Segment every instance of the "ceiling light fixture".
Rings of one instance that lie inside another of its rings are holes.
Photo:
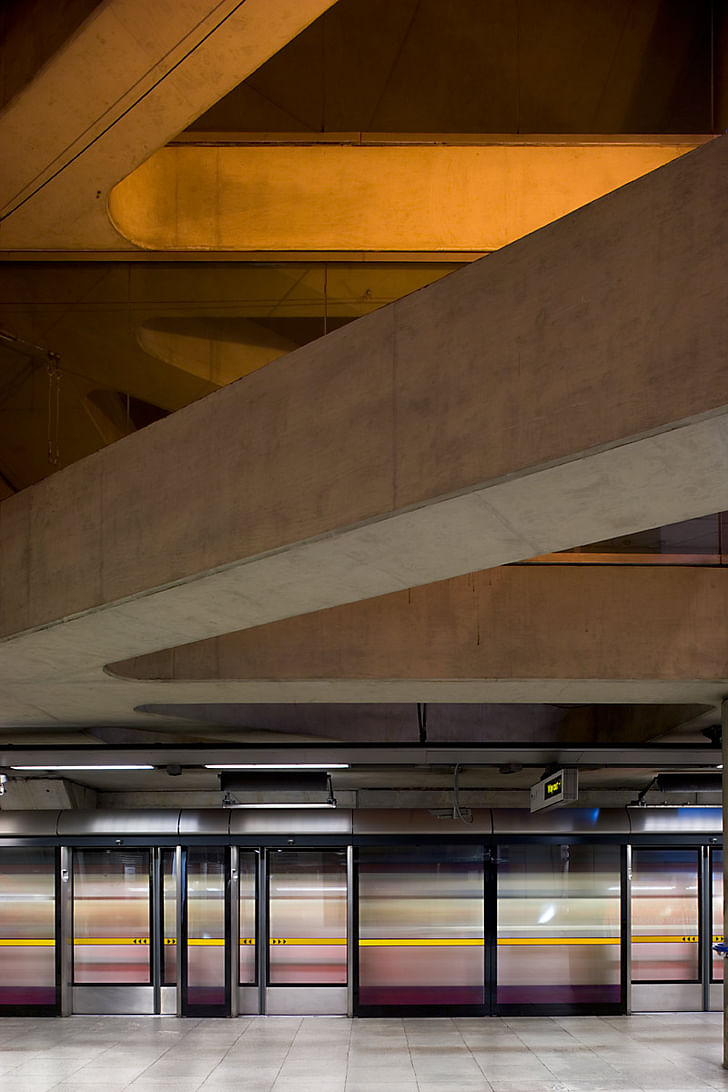
[[[152,770],[156,768],[152,765],[146,764],[133,764],[75,765],[46,765],[13,765],[8,768],[17,771],[47,772],[52,771],[86,771],[90,772],[107,771],[123,771]]]
[[[252,803],[241,803],[230,798],[223,799],[223,807],[230,808],[263,809],[312,809],[335,808],[336,804],[335,800],[328,802],[303,802],[297,803],[293,802],[277,803],[270,802],[262,803],[258,802]]]
[[[334,769],[349,769],[349,763],[329,763],[320,762],[316,763],[258,763],[236,764],[204,764],[204,769],[219,770],[317,770],[324,771]]]

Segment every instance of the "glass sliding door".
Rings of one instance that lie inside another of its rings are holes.
[[[146,849],[78,849],[73,852],[73,1011],[79,1013],[154,1012],[150,954],[151,926],[151,888],[150,851]]]
[[[226,957],[229,934],[230,913],[228,904],[229,852],[225,847],[188,847],[185,854],[185,874],[183,878],[182,995],[182,1014],[186,1016],[226,1016],[230,1010],[230,986],[229,961]]]
[[[699,854],[696,848],[648,848],[634,847],[632,855],[631,920],[632,1010],[637,1011],[668,1009],[699,1010],[703,1008],[699,924]]]
[[[711,955],[712,959],[711,982],[722,982],[724,978],[724,969],[725,961],[712,951],[712,943],[723,941],[724,906],[723,899],[724,884],[723,879],[723,850],[711,848],[710,852],[711,872],[711,906],[712,922]]]
[[[623,1007],[621,941],[621,852],[619,846],[519,844],[498,846],[497,975],[497,1002],[500,1010],[579,1012],[619,1011]]]
[[[364,1015],[404,1012],[482,1012],[485,1003],[484,914],[484,852],[482,846],[442,845],[430,846],[362,848],[359,852],[358,887],[358,973],[355,985],[355,1012]]]
[[[345,849],[304,849],[300,850],[270,850],[268,856],[268,961],[266,1011],[272,1013],[345,1013],[347,1009],[347,859]]]
[[[56,852],[53,848],[3,847],[0,851],[0,1015],[55,1015],[58,1010],[56,935]]]

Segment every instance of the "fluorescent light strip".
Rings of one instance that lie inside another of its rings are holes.
[[[265,809],[310,809],[333,808],[337,805],[330,803],[313,803],[309,802],[293,803],[236,803],[225,805],[225,807],[236,808]]]
[[[214,770],[299,770],[303,769],[318,770],[344,769],[349,767],[349,763],[321,763],[259,763],[237,764],[205,764],[203,768]]]
[[[156,769],[153,765],[141,764],[96,765],[27,765],[9,766],[10,769],[18,771],[119,771],[150,770]]]

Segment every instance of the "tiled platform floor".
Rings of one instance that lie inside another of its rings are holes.
[[[178,1020],[174,1018],[81,1017],[51,1020],[12,1018],[0,1020],[0,1087],[8,1092],[120,1092],[127,1089],[137,1092],[229,1092],[489,1092],[633,1092],[651,1090],[698,1092],[720,1089],[728,1091],[728,1071],[721,1068],[721,1013],[574,1018],[349,1020],[341,1018],[243,1018],[236,1020]]]

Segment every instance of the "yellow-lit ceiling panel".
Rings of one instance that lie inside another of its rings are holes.
[[[328,254],[341,257],[468,256],[493,251],[682,155],[710,137],[607,138],[578,142],[518,139],[485,143],[466,138],[461,142],[361,140],[350,142],[328,136],[320,141],[180,144],[163,148],[113,189],[108,208],[116,229],[138,246],[159,251],[232,251],[267,255]]]

